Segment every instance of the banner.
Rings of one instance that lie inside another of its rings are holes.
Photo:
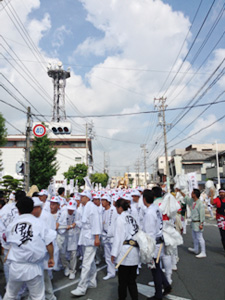
[[[74,179],[71,179],[70,182],[70,186],[69,184],[70,190],[70,194],[74,193]]]
[[[48,192],[50,196],[50,200],[51,198],[52,197],[56,195],[56,191],[55,180],[53,177],[50,182],[50,185],[48,187]]]
[[[67,179],[64,179],[63,184],[64,189],[65,187],[65,196],[67,193]]]
[[[86,176],[85,178],[84,176],[85,185],[85,189],[92,189],[92,185],[88,176]]]
[[[187,176],[188,176],[189,190],[189,195],[191,198],[191,194],[194,188],[198,189],[198,183],[197,179],[196,172],[191,172],[193,173],[188,173]]]

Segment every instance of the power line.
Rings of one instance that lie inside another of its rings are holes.
[[[215,124],[219,122],[223,119],[225,118],[225,115],[223,115],[223,116],[219,118],[213,122],[206,126],[202,128],[196,132],[183,139],[176,143],[168,147],[171,148],[190,138],[193,136],[194,136],[199,133],[207,129]]]
[[[158,94],[158,99],[159,95],[163,89],[168,80],[170,75],[171,75],[173,69],[178,59],[185,44],[195,21],[201,6],[203,0],[201,0],[198,7],[190,26],[188,31],[183,42],[179,51],[171,68],[161,88]]]
[[[213,2],[210,7],[197,33],[190,47],[181,64],[176,73],[169,84],[169,85],[163,95],[164,97],[170,87],[173,83],[181,69],[183,65],[191,51],[201,31],[211,11],[215,3],[215,0],[213,0]]]

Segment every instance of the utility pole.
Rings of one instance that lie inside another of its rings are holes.
[[[167,188],[168,194],[170,191],[170,177],[169,170],[168,157],[167,144],[167,140],[166,129],[169,124],[166,124],[165,117],[165,110],[167,106],[166,104],[165,106],[166,100],[168,98],[164,98],[162,97],[158,99],[154,98],[154,102],[158,101],[158,105],[155,104],[155,107],[157,107],[159,112],[159,125],[163,127],[164,141],[164,146],[166,165],[166,172],[167,184]]]
[[[144,145],[141,145],[142,150],[143,148],[144,158],[144,166],[145,180],[145,187],[147,187],[147,164],[146,155],[147,153],[146,144],[142,144]]]
[[[89,161],[88,148],[88,123],[86,123],[86,164],[88,169],[89,167],[89,162],[88,159]],[[87,168],[87,170],[88,175],[89,173]]]
[[[106,157],[107,153],[105,151],[104,154],[104,166],[103,173],[108,173],[108,164],[107,155]]]
[[[30,107],[28,107],[27,112],[27,117],[26,134],[26,140],[25,157],[25,165],[24,180],[25,192],[27,192],[29,191],[30,179],[30,142],[31,124],[31,111]]]
[[[140,183],[140,173],[139,175],[140,171],[140,161],[139,158],[135,164],[136,174],[137,180],[137,184],[139,187]]]
[[[220,175],[219,164],[218,149],[218,145],[216,140],[216,155],[217,169],[217,175],[218,181],[217,188],[220,189],[221,188]]]

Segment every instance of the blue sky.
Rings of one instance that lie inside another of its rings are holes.
[[[42,86],[50,96],[51,102],[52,84],[44,70],[48,62],[62,61],[65,67],[71,66],[71,77],[67,82],[66,92],[73,103],[84,115],[139,112],[154,109],[154,97],[167,96],[168,108],[184,106],[196,95],[195,102],[204,90],[203,85],[225,56],[225,43],[224,36],[197,74],[194,74],[224,32],[224,15],[222,16],[196,60],[192,61],[218,15],[224,4],[223,0],[203,0],[188,38],[184,40],[188,31],[200,1],[192,0],[187,1],[117,0],[69,0],[63,1],[15,0],[0,11],[0,22],[5,24],[1,31],[2,35]],[[143,160],[140,145],[146,143],[149,151],[148,166],[150,172],[157,156],[163,154],[162,130],[158,125],[157,114],[110,118],[92,118],[96,134],[93,145],[96,170],[101,170],[103,166],[103,151],[107,152],[110,160],[110,174],[117,172],[123,173],[128,165],[133,171],[136,159]],[[210,124],[223,115],[224,103],[210,107],[205,113],[199,116],[205,107],[192,109],[168,134],[169,147],[177,143],[176,147],[185,147],[192,143],[205,143],[212,142],[216,139],[223,144],[224,140],[222,128],[225,122],[216,123],[188,140],[181,140]],[[42,113],[51,115],[51,107],[27,83],[5,59],[0,59],[0,69],[25,96],[32,100]],[[13,20],[12,7],[16,11],[42,56],[42,65],[32,53],[10,19],[9,14]],[[201,104],[212,102],[223,90],[225,81],[224,76],[197,102]],[[24,130],[24,114],[16,113],[10,108],[3,106],[2,111],[17,128]],[[207,13],[213,3],[212,9],[190,53],[171,86],[169,84],[179,68]],[[174,124],[179,117],[179,111],[168,112],[166,114],[167,122]],[[84,119],[73,119],[81,125],[72,127],[74,134],[84,133]],[[66,103],[67,113],[73,116],[79,114],[70,103]],[[164,83],[184,41],[184,45],[176,63],[165,85]],[[1,96],[11,101],[8,94],[1,90]],[[223,63],[210,82],[212,82],[223,68]],[[5,49],[1,49],[4,56],[9,57]],[[14,134],[14,129],[9,127],[9,132]],[[7,50],[12,51],[3,42]],[[218,100],[224,100],[224,94]],[[3,81],[9,89],[9,84]]]

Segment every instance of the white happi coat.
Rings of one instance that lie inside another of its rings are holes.
[[[123,211],[117,218],[115,227],[114,238],[112,246],[111,255],[115,257],[117,263],[119,262],[126,252],[129,249],[130,245],[123,245],[123,242],[126,240],[134,239],[134,235],[138,232],[138,225],[136,221],[131,214],[127,211]],[[131,266],[140,264],[139,263],[139,250],[137,247],[133,247],[131,251],[127,256],[122,263],[122,265]]]
[[[136,210],[137,212],[139,225],[142,230],[143,226],[143,222],[146,209],[146,206],[143,206],[140,202],[140,198],[138,203],[132,203],[131,205],[131,209],[135,211]]]
[[[82,222],[80,235],[78,244],[80,245],[87,246],[94,246],[95,236],[96,235],[100,235],[101,233],[101,228],[99,214],[97,208],[97,206],[90,201],[89,200],[83,208],[83,210],[81,222]]]
[[[7,203],[0,211],[0,220],[1,218],[3,228],[2,229],[1,242],[4,249],[9,249],[9,245],[5,243],[5,239],[4,236],[6,233],[7,228],[19,215],[18,210],[16,206],[16,202],[10,202],[12,203]]]
[[[156,240],[159,238],[161,238],[163,235],[163,231],[162,233],[163,227],[163,225],[162,214],[158,206],[154,204],[151,204],[146,210],[143,222],[143,231],[145,232],[151,237]],[[160,244],[156,244],[155,254],[154,257],[156,258],[157,256]]]
[[[68,251],[72,251],[77,250],[79,237],[80,233],[81,222],[80,218],[81,218],[79,213],[76,209],[72,215],[69,215],[67,212],[67,225],[72,225],[73,223],[77,223],[76,224],[75,228],[70,228],[72,229],[67,230],[67,249]]]
[[[53,236],[55,236],[54,240],[51,242],[53,242],[54,252],[54,259],[55,263],[57,262],[58,258],[58,252],[59,250],[56,241],[56,235],[57,237],[56,228],[56,222],[52,214],[46,210],[43,210],[43,208],[40,216],[39,219],[45,224],[46,228],[50,229],[52,233]],[[44,270],[50,269],[52,269],[48,267],[48,263],[49,257],[48,252],[45,257],[44,264]]]
[[[116,220],[118,215],[115,207],[111,204],[110,208],[108,210],[104,210],[103,212],[102,219],[103,220],[102,224],[102,241],[104,244],[107,243],[113,243],[113,241],[115,226]]]
[[[23,214],[17,217],[8,227],[6,234],[7,243],[11,246],[7,258],[10,263],[9,272],[9,276],[11,280],[20,281],[27,281],[39,276],[43,276],[43,263],[45,256],[47,252],[46,247],[48,245],[53,241],[55,237],[50,230],[49,231],[39,219],[30,214]]]

